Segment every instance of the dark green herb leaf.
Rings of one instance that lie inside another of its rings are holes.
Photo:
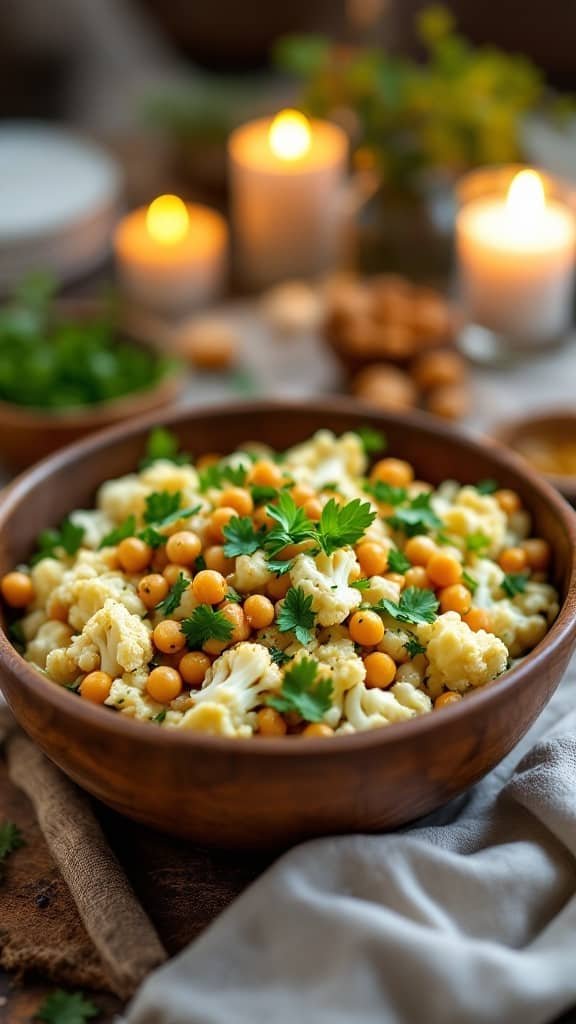
[[[361,591],[370,589],[370,579],[361,578],[350,582],[350,586]]]
[[[268,649],[270,654],[272,662],[280,666],[284,665],[291,660],[289,656],[282,650],[276,647],[272,647]]]
[[[231,465],[222,460],[219,462],[208,466],[204,469],[199,471],[199,481],[200,489],[203,493],[210,489],[220,489],[225,484],[242,487],[245,485],[248,471],[246,465]]]
[[[219,611],[214,610],[211,606],[203,604],[198,606],[190,617],[183,620],[181,626],[187,641],[188,647],[193,650],[200,649],[207,641],[212,639],[222,642],[230,641],[233,629],[232,623]]]
[[[388,554],[388,567],[391,572],[403,574],[411,567],[411,564],[403,552],[398,549],[391,549]]]
[[[232,558],[242,555],[251,555],[262,546],[263,538],[263,531],[256,531],[251,516],[235,516],[223,527],[223,533],[225,538],[224,551],[225,556]]]
[[[469,590],[473,594],[475,593],[479,585],[477,580],[467,570],[463,570],[462,575],[462,580],[464,584]]]
[[[377,515],[368,502],[363,502],[359,499],[355,499],[343,505],[339,505],[335,499],[331,499],[323,508],[317,531],[318,540],[323,551],[328,555],[343,547],[356,544],[373,522]]]
[[[234,603],[239,604],[243,603],[244,597],[239,593],[231,586],[229,584],[226,596],[226,601]]]
[[[269,697],[267,703],[279,711],[285,713],[296,712],[305,720],[311,722],[320,722],[331,706],[331,699],[333,691],[333,685],[330,678],[317,680],[318,664],[314,659],[304,657],[286,671],[283,680],[280,694]]]
[[[406,488],[393,486],[380,480],[375,480],[377,481],[365,483],[364,489],[373,496],[379,502],[389,505],[396,506],[406,501],[408,496]]]
[[[385,451],[387,447],[387,440],[385,435],[380,431],[368,426],[363,426],[354,431],[359,437],[366,455],[371,456]]]
[[[160,426],[153,429],[150,434],[147,441],[145,456],[140,463],[140,469],[146,468],[158,460],[164,460],[173,462],[177,464],[185,464],[190,462],[189,456],[183,453],[179,452],[179,443],[177,437],[170,431]]]
[[[490,545],[490,538],[480,531],[476,531],[466,536],[466,546],[467,550],[478,554],[486,550]]]
[[[155,723],[160,724],[165,720],[167,712],[167,708],[163,708],[162,710],[152,717],[151,721]]]
[[[270,571],[278,576],[282,576],[292,568],[295,559],[284,560],[278,559],[268,559],[267,566]]]
[[[525,592],[527,583],[529,579],[529,571],[518,573],[506,574],[501,585],[502,589],[510,598],[514,598],[518,594]]]
[[[174,492],[162,491],[160,492],[154,492],[148,495],[145,500],[145,510],[143,516],[145,524],[157,524],[179,512],[182,498],[181,492]]]
[[[315,622],[315,615],[312,609],[312,596],[307,594],[299,587],[291,587],[283,599],[280,611],[277,617],[277,627],[282,632],[292,631],[296,638],[301,644],[305,645],[311,640]]]
[[[499,489],[499,485],[497,481],[493,479],[485,479],[480,481],[475,485],[475,489],[481,494],[486,495],[492,494]]]
[[[83,541],[85,532],[82,526],[74,524],[70,519],[66,519],[59,529],[49,529],[41,532],[38,539],[38,550],[31,560],[31,564],[35,564],[44,558],[57,556],[59,549],[63,549],[67,555],[72,556],[78,551]]]
[[[35,1016],[45,1024],[83,1024],[87,1021],[99,1015],[100,1011],[96,1005],[84,997],[81,992],[69,993],[62,990],[57,990],[45,999]]]
[[[416,637],[410,636],[403,645],[411,658],[413,658],[420,654],[426,654],[426,648],[418,641]]]
[[[126,520],[116,528],[109,532],[102,540],[99,546],[100,549],[109,546],[115,546],[128,537],[134,536],[136,529],[136,520],[134,515],[129,515]]]
[[[434,592],[428,589],[412,587],[402,592],[398,603],[384,599],[371,607],[373,611],[388,614],[399,621],[410,623],[432,623],[436,619],[439,605]]]
[[[18,620],[11,623],[8,628],[8,635],[13,645],[22,651],[26,646],[26,641],[21,620]]]
[[[279,491],[275,488],[270,486],[260,485],[254,485],[251,489],[251,494],[255,505],[258,506],[273,501],[276,497]]]
[[[173,584],[165,598],[155,606],[156,610],[160,611],[163,615],[167,616],[173,613],[178,607],[184,594],[190,585],[190,579],[180,572],[176,582]]]
[[[268,505],[266,509],[269,516],[276,522],[264,539],[264,546],[269,556],[273,558],[287,546],[293,544],[297,544],[307,539],[312,538],[316,539],[316,529],[302,508],[298,507],[288,492],[280,492],[277,505]]]
[[[8,855],[24,845],[24,840],[18,827],[13,823],[9,821],[5,821],[0,824],[0,861],[5,859]]]
[[[431,495],[427,493],[421,493],[411,500],[407,506],[400,506],[396,508],[394,515],[386,519],[394,529],[403,531],[409,537],[427,533],[442,526],[442,522],[431,507]]]

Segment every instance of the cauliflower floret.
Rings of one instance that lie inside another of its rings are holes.
[[[250,713],[263,701],[263,694],[279,690],[281,680],[280,670],[272,661],[268,650],[258,644],[243,642],[224,652],[213,664],[207,674],[201,690],[190,695],[195,705],[184,714],[180,727],[226,735],[243,735],[252,733],[256,717]]]
[[[427,666],[427,662],[424,655],[420,654],[399,666],[396,675],[396,679],[398,683],[408,683],[415,688],[420,688],[424,680]]]
[[[82,528],[84,532],[82,540],[82,546],[97,551],[102,540],[113,528],[114,524],[104,513],[98,510],[75,510],[70,514],[70,519],[74,525]]]
[[[137,686],[131,685],[122,678],[118,678],[113,681],[109,695],[104,703],[108,706],[113,707],[127,716],[142,720],[150,720],[156,715],[165,710],[165,706],[156,702]]]
[[[492,606],[496,595],[500,596],[500,587],[505,574],[499,565],[491,560],[482,558],[475,560],[472,569],[472,574],[478,585],[474,595],[474,604],[483,608],[488,608]]]
[[[314,558],[305,554],[298,555],[290,572],[290,578],[294,587],[300,587],[306,595],[312,596],[312,608],[320,625],[329,626],[343,622],[354,608],[358,607],[362,600],[360,590],[349,586],[349,580],[352,573],[360,569],[353,550],[348,548],[342,548],[330,555],[322,553]]]
[[[487,554],[494,556],[501,550],[505,542],[506,526],[506,516],[493,496],[480,494],[474,487],[464,487],[457,493],[453,504],[446,507],[439,513],[447,533],[457,541],[464,542],[466,537],[475,533],[482,533],[488,538],[489,544]]]
[[[66,671],[89,672],[99,668],[114,678],[126,671],[132,672],[148,663],[153,655],[149,629],[137,615],[130,614],[122,603],[108,598],[103,607],[90,618],[79,635],[75,636],[67,649],[53,651],[47,658],[47,670],[49,675],[56,679]]]
[[[356,653],[354,644],[345,630],[345,636],[339,636],[339,628],[335,627],[330,633],[334,634],[328,637],[326,641],[314,649],[314,659],[330,669],[330,675],[333,687],[332,697],[332,706],[324,716],[324,721],[332,727],[336,727],[342,715],[344,696],[351,687],[364,682],[366,675],[366,669],[363,661]]]
[[[70,588],[71,605],[69,609],[68,620],[75,630],[81,631],[96,612],[101,609],[107,600],[111,599],[123,605],[130,613],[141,618],[146,615],[146,608],[138,596],[135,586],[125,579],[121,573],[108,573],[103,575],[86,579],[82,578],[76,580]]]
[[[260,549],[251,555],[241,555],[236,558],[235,569],[231,582],[235,589],[241,593],[258,593],[263,592],[268,584],[275,578],[268,568],[264,551]]]
[[[362,477],[366,471],[367,461],[361,441],[357,434],[349,432],[337,437],[329,430],[320,430],[310,440],[289,450],[286,455],[284,465],[298,483],[310,483],[317,491],[327,484],[337,481],[338,487],[346,497],[355,497],[358,493],[358,477]]]
[[[550,625],[555,619],[559,611],[559,600],[557,591],[551,584],[529,581],[524,591],[517,595],[514,599],[514,604],[526,615],[543,614]]]
[[[519,602],[519,598],[526,595],[519,595],[512,600],[507,599],[495,602],[491,609],[491,627],[494,633],[504,642],[513,658],[519,657],[535,647],[547,633],[549,621],[547,617],[551,612],[553,618],[557,612],[558,606],[553,603],[549,606],[540,604],[534,600],[534,611],[531,610],[529,604],[522,606]]]
[[[44,609],[37,609],[28,614],[20,620],[20,625],[23,637],[28,642],[34,639],[41,625],[48,620]]]
[[[376,688],[367,688],[364,683],[359,683],[347,692],[344,699],[344,727],[348,724],[356,731],[363,731],[380,727],[415,717],[416,713],[413,707],[407,706],[399,701],[395,695],[389,691]],[[351,731],[345,728],[341,731]]]
[[[396,626],[386,626],[383,638],[378,646],[378,650],[389,655],[399,664],[407,663],[410,659],[410,655],[406,645],[410,639],[415,639],[414,634],[407,630]]]
[[[25,651],[25,658],[41,669],[45,669],[48,655],[57,648],[64,648],[68,646],[71,640],[73,633],[72,629],[61,621],[49,620],[40,625],[33,639],[28,644]]]
[[[151,490],[140,479],[137,474],[130,474],[125,476],[103,483],[97,492],[96,505],[114,524],[121,524],[129,515],[133,515],[139,520],[145,508],[145,498]]]
[[[371,604],[375,604],[383,600],[388,600],[398,604],[400,597],[400,585],[392,580],[387,579],[381,576],[372,576],[369,580],[370,586],[362,592],[362,598],[364,602]]]
[[[31,568],[30,574],[34,589],[35,597],[35,605],[39,608],[45,607],[47,601],[52,593],[61,583],[63,579],[66,567],[61,561],[50,557],[41,560]]]
[[[531,518],[528,512],[524,509],[520,509],[508,516],[508,521],[505,542],[505,546],[516,546],[529,537],[531,530]]]
[[[438,617],[432,624],[422,624],[417,627],[418,639],[425,645],[428,664],[427,688],[434,698],[446,688],[461,692],[484,685],[506,670],[509,652],[503,642],[496,636],[483,630],[473,632],[456,612],[448,612]]]
[[[425,714],[432,711],[432,702],[429,696],[416,686],[412,685],[409,681],[397,681],[391,688],[391,692],[402,706],[412,709],[417,714]]]
[[[198,499],[199,487],[199,480],[197,471],[191,465],[182,465],[166,460],[157,460],[140,472],[140,480],[146,487],[148,491],[166,491],[172,493],[181,492],[187,505],[189,496]]]

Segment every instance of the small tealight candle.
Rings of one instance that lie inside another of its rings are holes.
[[[574,274],[575,226],[572,213],[567,205],[551,195],[554,183],[530,169],[496,169],[474,172],[465,179],[460,192],[462,204],[458,214],[456,228],[461,294],[465,314],[469,323],[485,328],[499,338],[499,343],[513,350],[531,348],[558,340],[566,333],[571,321]]]
[[[285,110],[275,117],[255,120],[235,129],[228,142],[232,208],[239,272],[246,283],[256,286],[267,285],[286,278],[313,275],[332,269],[338,260],[347,210],[346,181],[348,142],[343,130],[331,122],[307,118],[297,110]]]
[[[228,232],[224,218],[217,212],[203,205],[187,203],[175,195],[158,196],[148,207],[141,207],[126,215],[117,226],[114,243],[118,273],[122,289],[131,300],[150,309],[168,315],[182,313],[209,302],[219,295],[223,286],[227,260]]]

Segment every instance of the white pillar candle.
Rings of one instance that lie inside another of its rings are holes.
[[[211,301],[219,295],[223,287],[227,260],[228,232],[225,220],[219,213],[203,205],[187,203],[175,196],[165,195],[157,198],[147,207],[140,207],[123,218],[117,226],[114,243],[118,275],[123,292],[135,303],[163,314],[180,314]]]
[[[336,125],[323,120],[309,120],[297,111],[284,111],[275,118],[258,119],[242,126],[232,133],[229,142],[229,164],[233,222],[239,271],[244,281],[257,287],[291,277],[312,275],[330,270],[336,264],[342,240],[347,201],[345,190],[348,143],[344,131]]]
[[[456,231],[461,295],[467,319],[511,340],[517,339],[519,347],[535,346],[560,338],[566,331],[571,322],[574,269],[575,229],[573,215],[567,206],[545,195],[542,179],[534,170],[522,170],[513,178],[505,195],[483,195],[464,203],[458,213]]]

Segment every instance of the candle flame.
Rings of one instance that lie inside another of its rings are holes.
[[[310,148],[311,142],[311,130],[309,121],[300,111],[288,109],[281,112],[275,117],[269,129],[268,138],[270,147],[275,156],[287,161],[294,161],[304,156]]]
[[[185,237],[189,226],[189,214],[185,203],[177,196],[168,194],[157,197],[149,206],[146,215],[146,228],[152,239],[160,244],[171,245],[178,243]]]
[[[509,217],[519,224],[526,224],[526,218],[534,218],[540,216],[545,211],[546,199],[543,184],[539,175],[534,170],[522,170],[515,175],[509,187],[506,200],[506,210]]]

